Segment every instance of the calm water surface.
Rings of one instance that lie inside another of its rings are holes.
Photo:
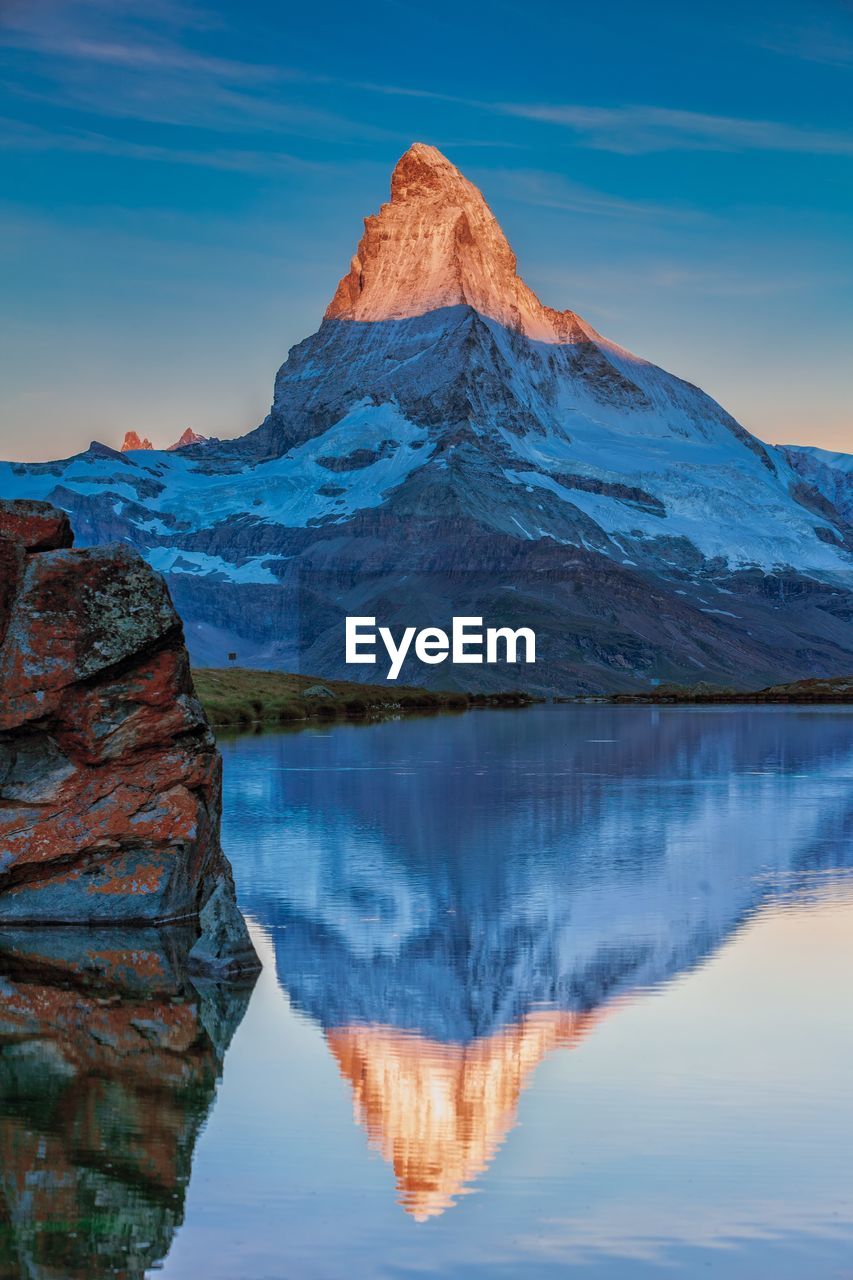
[[[227,1058],[219,1097],[197,1149],[185,1220],[165,1265],[166,1276],[245,1277],[634,1275],[853,1276],[853,729],[853,714],[823,709],[691,710],[545,707],[238,740],[225,746],[225,842],[267,966]]]
[[[853,714],[840,709],[668,709],[564,706],[240,738],[225,743],[224,843],[266,968],[250,998],[169,996],[162,1008],[130,1020],[161,1047],[130,1077],[123,1038],[105,1067],[103,1036],[70,1124],[67,1100],[57,1127],[45,1097],[24,1109],[0,1098],[0,1153],[24,1132],[35,1153],[6,1202],[18,1224],[77,1178],[72,1220],[87,1241],[86,1265],[54,1262],[14,1272],[41,1280],[163,1274],[174,1280],[341,1280],[345,1277],[643,1277],[652,1276],[853,1278]],[[83,1191],[126,1243],[124,1263],[98,1241]],[[160,1031],[177,1007],[187,1022],[185,1043]],[[61,1169],[50,1143],[71,1128],[75,1136]],[[120,1191],[112,1166],[124,1158]]]

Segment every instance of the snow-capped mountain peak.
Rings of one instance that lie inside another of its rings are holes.
[[[443,626],[452,613],[535,627],[541,657],[525,682],[541,690],[639,688],[653,680],[714,680],[757,684],[847,671],[853,661],[853,522],[846,501],[849,470],[764,445],[701,389],[607,341],[573,312],[545,308],[518,275],[514,253],[480,191],[434,147],[415,144],[395,166],[390,200],[365,221],[365,234],[317,332],[293,348],[277,374],[272,409],[259,428],[236,440],[203,442],[185,433],[174,450],[159,451],[136,437],[128,453],[96,447],[66,462],[0,467],[0,493],[47,498],[70,511],[81,543],[126,538],[169,578],[195,658],[218,665],[231,650],[244,662],[352,676],[343,663],[341,617],[348,612]],[[446,670],[420,667],[402,673],[409,681],[448,680]],[[506,670],[473,673],[505,688]],[[474,678],[467,667],[453,678],[468,688]]]
[[[369,218],[348,273],[341,279],[318,333],[293,349],[279,371],[270,417],[245,443],[258,458],[280,456],[327,426],[341,420],[368,396],[377,404],[411,405],[410,419],[432,418],[439,432],[474,423],[481,450],[505,429],[514,440],[530,435],[554,435],[559,449],[589,432],[594,452],[609,458],[638,438],[689,440],[707,455],[709,448],[749,452],[772,474],[776,466],[765,448],[705,393],[603,337],[572,310],[558,311],[544,305],[518,274],[516,256],[481,192],[437,149],[417,142],[398,161],[391,179],[391,199]],[[627,458],[632,472],[646,460]]]

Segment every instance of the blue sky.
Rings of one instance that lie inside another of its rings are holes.
[[[256,426],[268,408],[275,371],[292,344],[314,330],[361,233],[361,219],[386,198],[392,164],[414,139],[436,144],[482,188],[517,252],[521,272],[547,304],[575,309],[612,339],[701,385],[763,439],[853,449],[853,3],[614,3],[600,5],[376,1],[369,5],[161,0],[2,0],[0,15],[2,162],[0,186],[0,272],[4,300],[0,357],[0,457],[36,459],[68,455],[97,438],[116,444],[130,428],[166,445],[188,425],[206,434],[234,435]]]

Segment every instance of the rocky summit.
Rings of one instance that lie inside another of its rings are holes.
[[[194,693],[182,628],[163,579],[133,549],[121,544],[75,550],[67,515],[41,502],[1,501],[0,506],[0,788],[0,927],[28,924],[150,925],[183,920],[196,921],[196,939],[188,966],[225,975],[258,969],[258,962],[236,903],[230,866],[220,847],[221,763],[207,719]]]
[[[146,437],[141,438],[136,431],[126,431],[121,447],[123,453],[142,450],[153,451],[155,445]],[[207,438],[187,427],[176,442],[167,447],[167,451],[172,452],[191,445],[207,442]]]
[[[0,494],[50,500],[68,512],[80,543],[124,540],[166,575],[195,659],[219,667],[235,652],[241,664],[372,680],[377,669],[344,663],[344,618],[372,614],[391,629],[449,626],[452,616],[482,616],[487,625],[533,628],[538,638],[535,668],[427,666],[408,660],[399,678],[410,683],[489,689],[520,683],[533,691],[569,694],[641,690],[668,681],[756,687],[853,669],[853,469],[845,455],[814,456],[760,442],[705,392],[606,339],[576,313],[544,306],[518,273],[516,258],[482,193],[436,148],[415,143],[393,170],[390,200],[366,220],[364,233],[317,332],[293,348],[277,374],[271,411],[258,429],[233,440],[188,441],[172,451],[136,447],[121,453],[98,443],[62,463],[0,464]]]

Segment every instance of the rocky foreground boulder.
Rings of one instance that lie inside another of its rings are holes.
[[[185,920],[197,921],[198,939],[190,954],[190,968],[226,975],[257,970],[258,961],[236,903],[231,868],[220,847],[221,763],[208,722],[194,692],[181,625],[164,582],[132,549],[122,544],[75,551],[67,515],[43,502],[0,501],[0,924],[148,925]]]

